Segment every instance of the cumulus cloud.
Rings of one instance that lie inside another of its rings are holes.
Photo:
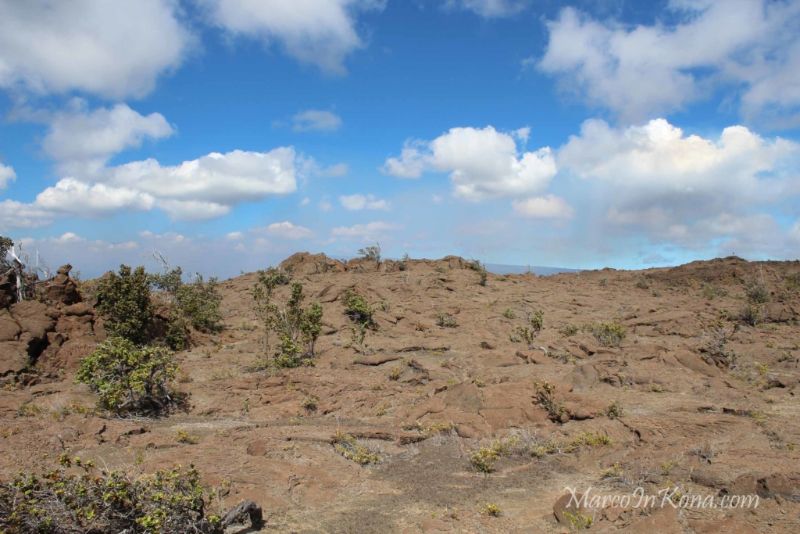
[[[0,164],[0,189],[6,188],[8,184],[16,179],[16,174],[14,170],[11,166],[7,166],[1,163]]]
[[[500,132],[491,126],[483,128],[461,127],[451,129],[446,133],[429,142],[411,142],[406,144],[400,157],[387,159],[382,170],[391,175],[403,178],[418,178],[425,171],[445,172],[449,173],[455,195],[470,200],[479,200],[490,197],[513,196],[536,193],[545,189],[556,172],[556,162],[549,147],[527,152],[518,149],[517,143],[521,130],[511,133]]]
[[[655,119],[641,126],[613,128],[602,120],[590,120],[583,123],[580,134],[572,137],[558,152],[558,162],[562,168],[584,179],[603,182],[612,188],[618,204],[638,211],[655,206],[662,210],[668,208],[679,214],[685,214],[717,209],[732,204],[738,205],[770,201],[796,187],[796,164],[800,155],[800,144],[780,138],[765,139],[743,126],[732,126],[724,129],[717,139],[707,139],[698,135],[688,135],[664,119]]]
[[[267,234],[278,238],[295,240],[313,237],[313,232],[309,229],[302,226],[296,225],[288,221],[283,221],[281,222],[272,223],[262,230]]]
[[[546,196],[534,197],[512,202],[513,208],[516,213],[524,217],[546,219],[566,219],[571,218],[573,214],[573,210],[569,204],[562,198],[551,194]]]
[[[457,8],[471,11],[484,18],[496,18],[510,16],[518,13],[523,10],[528,2],[525,0],[448,0],[446,6],[449,8]]]
[[[0,201],[0,230],[6,230],[14,228],[33,228],[45,226],[51,224],[53,220],[53,214],[49,211],[35,205],[7,199]]]
[[[338,130],[342,124],[342,119],[334,113],[329,111],[309,109],[295,114],[292,118],[292,129],[297,132],[320,131],[326,131],[328,132]]]
[[[712,246],[726,255],[733,251],[786,257],[787,233],[774,217],[780,210],[780,203],[800,196],[800,177],[797,172],[800,155],[800,144],[778,137],[767,140],[743,126],[730,126],[713,138],[690,135],[663,119],[657,119],[640,126],[614,128],[599,120],[585,121],[578,136],[573,136],[558,152],[558,163],[563,172],[581,180],[593,213],[605,212],[605,219],[587,220],[585,224],[609,229],[608,238],[623,232],[643,236],[657,243],[667,243],[686,248],[697,249]]]
[[[346,226],[334,227],[331,231],[331,236],[337,238],[356,239],[366,241],[377,241],[388,232],[397,229],[397,225],[382,221],[374,221],[364,224],[358,224],[351,226]]]
[[[344,195],[339,197],[339,201],[344,208],[351,211],[370,210],[386,210],[389,208],[389,204],[386,200],[377,198],[371,194],[366,195],[358,194],[354,194],[352,195]]]
[[[565,88],[576,92],[590,104],[610,109],[627,122],[634,122],[678,109],[710,94],[717,84],[731,84],[742,87],[741,106],[746,115],[757,114],[775,107],[797,113],[800,102],[800,60],[800,35],[796,30],[800,21],[800,3],[741,0],[727,2],[672,2],[667,5],[679,23],[629,26],[615,20],[599,21],[572,8],[563,8],[558,19],[549,23],[549,39],[546,52],[538,63],[540,69],[559,78]]]
[[[161,139],[173,134],[174,130],[160,113],[154,113],[144,116],[124,104],[87,111],[85,101],[73,101],[72,109],[55,114],[50,121],[49,128],[43,142],[44,151],[57,162],[61,171],[67,174],[92,175],[101,170],[112,156],[128,148],[139,147],[145,139]]]
[[[53,212],[76,215],[100,215],[124,209],[132,209],[147,210],[151,209],[154,203],[154,198],[150,195],[134,189],[115,187],[100,183],[94,184],[89,184],[70,178],[61,179],[55,186],[46,189],[37,195],[35,205],[40,208]]]
[[[98,2],[91,0],[78,0],[67,2],[34,0],[29,2],[0,1],[0,88],[20,87],[38,93],[60,93],[76,90],[112,98],[140,97],[153,90],[158,75],[181,64],[192,40],[190,33],[176,18],[177,2],[170,0],[143,0],[112,2]]]
[[[173,166],[165,166],[153,159],[132,162],[114,167],[106,167],[92,177],[75,178],[67,177],[40,192],[32,204],[6,201],[2,220],[5,227],[25,227],[49,224],[56,215],[71,215],[83,217],[101,216],[124,210],[145,210],[160,209],[174,219],[189,220],[211,219],[225,215],[237,204],[295,192],[300,160],[292,147],[280,147],[267,152],[256,152],[237,150],[226,153],[214,153]]]
[[[344,60],[349,54],[363,46],[363,42],[356,29],[356,18],[359,12],[374,9],[382,9],[385,4],[383,0],[296,0],[292,2],[281,0],[201,0],[212,23],[233,35],[257,39],[268,45],[277,42],[291,56],[302,62],[312,64],[327,72],[344,73]]]

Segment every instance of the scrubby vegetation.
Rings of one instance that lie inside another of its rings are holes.
[[[436,323],[438,327],[445,328],[454,328],[458,326],[457,320],[454,316],[450,314],[445,312],[437,313]]]
[[[148,336],[148,329],[153,317],[153,308],[151,303],[150,280],[144,268],[140,266],[134,269],[126,265],[121,265],[118,274],[112,271],[106,274],[100,281],[97,289],[98,309],[105,319],[105,328],[109,335],[124,338],[136,344],[143,344],[149,341]]]
[[[126,413],[147,414],[162,412],[179,398],[170,390],[170,382],[174,379],[177,369],[171,352],[167,348],[150,346],[138,347],[130,340],[116,336],[99,345],[92,354],[82,360],[75,380],[89,385],[90,389],[98,394],[98,403],[101,408],[120,414]]]
[[[176,534],[191,532],[205,534],[221,534],[230,525],[239,520],[242,513],[249,516],[252,527],[259,527],[262,522],[262,511],[253,503],[244,503],[224,516],[209,513],[210,496],[200,483],[199,473],[194,467],[159,470],[151,475],[134,478],[124,471],[98,471],[93,464],[64,454],[61,458],[61,468],[42,475],[21,474],[9,482],[0,484],[0,531],[7,532],[54,534],[110,532]]]
[[[381,258],[381,248],[379,242],[374,245],[367,246],[358,250],[358,254],[360,258],[374,261],[380,264]]]
[[[625,338],[627,333],[625,327],[614,321],[612,322],[598,322],[590,325],[586,328],[602,346],[611,347],[619,347]]]
[[[14,244],[12,240],[5,236],[0,235],[0,269],[5,270],[9,268],[10,266],[6,258],[8,252],[12,249]]]
[[[322,308],[320,304],[313,303],[306,307],[303,306],[304,297],[302,284],[298,282],[291,283],[290,296],[283,307],[273,301],[275,287],[283,284],[284,277],[274,271],[261,272],[252,292],[255,310],[264,327],[265,352],[270,359],[269,363],[278,368],[289,368],[312,364],[315,353],[315,344],[321,332]],[[277,342],[273,348],[271,341],[271,334],[276,334]]]
[[[488,279],[488,272],[485,267],[485,265],[478,260],[473,260],[469,262],[468,267],[478,273],[479,277],[478,283],[482,286],[486,286]]]
[[[361,465],[366,465],[380,462],[380,456],[364,445],[359,443],[354,436],[342,433],[337,433],[332,440],[335,450],[345,458]]]
[[[543,328],[544,322],[544,312],[540,310],[535,311],[529,311],[526,315],[526,324],[516,326],[510,337],[511,341],[517,343],[524,342],[530,347]]]

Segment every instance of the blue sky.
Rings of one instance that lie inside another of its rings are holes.
[[[175,0],[32,2],[0,1],[0,230],[54,266],[67,260],[90,276],[123,262],[151,264],[154,249],[188,270],[224,276],[263,267],[301,249],[351,257],[363,245],[380,241],[386,256],[437,257],[452,253],[503,264],[636,268],[674,264],[734,253],[749,258],[798,258],[800,249],[800,2],[777,0],[576,1],[478,0]]]

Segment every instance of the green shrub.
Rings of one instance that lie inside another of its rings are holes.
[[[97,347],[93,353],[82,360],[75,380],[86,384],[99,395],[98,403],[100,407],[118,413],[137,413],[144,414],[161,412],[179,399],[170,391],[169,384],[176,375],[177,367],[169,350],[163,347],[154,347],[150,346],[138,347],[131,341],[122,337],[112,337]]]
[[[375,328],[376,324],[373,317],[374,309],[363,296],[351,288],[346,291],[343,296],[344,314],[353,322],[367,328]]]
[[[105,320],[105,328],[110,336],[116,336],[125,338],[137,344],[142,344],[148,341],[148,328],[153,316],[153,312],[150,297],[150,280],[143,267],[138,267],[133,271],[128,265],[120,265],[119,273],[109,272],[100,281],[97,289],[98,309]]]
[[[303,286],[298,282],[292,283],[290,297],[283,308],[272,301],[273,291],[277,284],[272,276],[266,274],[260,277],[253,291],[255,309],[265,328],[266,352],[271,355],[273,365],[279,368],[290,368],[310,363],[315,354],[315,344],[321,332],[322,308],[320,304],[314,303],[307,307],[303,308]],[[273,351],[270,343],[270,336],[273,332],[279,340]]]
[[[624,326],[616,322],[598,322],[589,326],[588,329],[600,344],[607,347],[619,347],[626,336],[626,330]]]
[[[756,326],[762,322],[762,310],[760,305],[753,303],[749,303],[744,305],[739,314],[740,321],[750,326]]]
[[[157,534],[180,534],[188,532],[208,534],[222,534],[229,525],[238,520],[240,509],[248,514],[253,528],[262,524],[262,511],[253,503],[243,503],[223,517],[209,513],[210,495],[201,485],[199,474],[194,467],[159,470],[151,475],[134,478],[124,471],[99,471],[90,463],[65,455],[61,456],[61,467],[44,475],[20,474],[10,481],[0,484],[0,532],[58,534],[116,532]]]
[[[162,274],[148,274],[152,286],[161,291],[170,310],[165,341],[173,350],[182,350],[189,342],[189,326],[199,331],[206,332],[217,332],[221,330],[222,316],[219,308],[222,298],[218,290],[218,284],[216,278],[211,278],[206,282],[199,273],[191,283],[184,283],[182,277],[182,269],[178,267],[171,269],[167,267]]]
[[[747,299],[750,304],[762,304],[769,301],[770,293],[762,277],[760,277],[752,281],[746,286],[745,291]]]

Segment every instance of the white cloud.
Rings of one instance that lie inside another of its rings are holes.
[[[6,201],[2,224],[7,227],[16,226],[24,227],[48,224],[56,215],[71,215],[83,217],[100,216],[123,210],[144,210],[161,209],[174,219],[191,220],[209,219],[226,215],[237,203],[261,200],[270,196],[287,194],[296,191],[299,158],[292,147],[280,147],[267,152],[254,152],[235,150],[224,154],[214,153],[173,166],[163,166],[154,159],[132,162],[118,166],[104,168],[93,177],[63,178],[38,194],[34,203],[28,204]]]
[[[14,170],[11,166],[7,166],[0,163],[0,189],[4,189],[8,184],[16,179],[16,174]]]
[[[57,161],[62,172],[69,174],[92,175],[102,170],[109,158],[125,149],[139,147],[145,139],[159,139],[167,137],[175,133],[162,114],[154,113],[144,116],[124,104],[118,104],[110,108],[100,108],[89,112],[84,101],[74,99],[71,110],[55,114],[51,119],[48,132],[43,141],[43,148],[48,155]]]
[[[564,219],[573,217],[573,210],[565,200],[552,194],[544,196],[527,198],[523,200],[515,201],[512,203],[514,211],[520,215],[526,217],[548,219]]]
[[[359,239],[365,241],[375,241],[390,231],[397,229],[396,225],[382,221],[375,221],[365,224],[358,224],[347,227],[336,227],[331,230],[331,237],[338,238]]]
[[[494,18],[510,16],[518,13],[526,7],[526,0],[448,0],[446,6],[452,8],[458,8],[471,11],[482,17],[489,18]]]
[[[376,198],[374,195],[370,194],[367,195],[357,194],[345,195],[338,197],[341,204],[345,209],[353,211],[365,210],[387,210],[389,207],[389,203],[385,200]]]
[[[287,221],[286,221],[269,224],[264,230],[269,235],[285,239],[303,239],[313,236],[313,232],[309,229],[292,223]]]
[[[118,2],[99,2],[91,0],[77,0],[68,2],[35,0],[30,2],[8,1],[0,2],[0,87],[12,88],[20,86],[37,93],[58,93],[76,90],[112,98],[139,97],[153,90],[158,75],[181,64],[192,40],[188,31],[176,18],[177,2],[170,0],[142,0]]]
[[[558,152],[558,163],[563,172],[583,180],[578,189],[586,195],[583,200],[592,210],[583,222],[594,231],[603,227],[608,240],[621,233],[649,238],[653,243],[670,244],[687,249],[704,249],[711,248],[727,255],[732,251],[787,257],[787,232],[775,221],[781,205],[800,195],[800,176],[797,171],[800,160],[800,144],[779,137],[766,139],[741,126],[727,127],[715,138],[687,134],[663,119],[655,119],[641,126],[614,128],[602,121],[592,120],[584,122],[579,136],[573,136]]]
[[[796,163],[800,157],[800,145],[782,138],[764,139],[743,126],[732,126],[724,129],[717,139],[707,139],[697,135],[688,135],[662,118],[641,125],[614,129],[601,120],[588,120],[582,125],[580,134],[572,137],[558,152],[559,166],[584,179],[603,182],[612,188],[618,204],[638,210],[655,206],[662,210],[667,208],[691,213],[719,209],[723,206],[773,200],[797,186]]]
[[[549,147],[527,152],[518,150],[517,140],[523,133],[526,138],[529,132],[519,130],[511,134],[497,131],[491,125],[481,129],[469,127],[452,128],[446,133],[429,142],[407,143],[400,157],[387,159],[382,170],[388,174],[404,178],[417,178],[426,170],[449,173],[455,195],[470,200],[479,200],[489,197],[512,196],[536,193],[545,189],[556,172],[556,164]]]
[[[326,131],[328,132],[338,130],[342,124],[342,119],[334,113],[329,111],[309,109],[295,114],[292,118],[292,129],[297,132],[318,131]]]
[[[226,234],[226,239],[229,240],[234,241],[238,241],[243,240],[244,236],[243,232],[239,231],[234,231]]]
[[[36,207],[52,212],[83,216],[100,215],[124,209],[150,210],[154,204],[154,198],[150,195],[134,189],[110,186],[102,183],[89,184],[70,178],[66,178],[58,181],[55,186],[49,187],[37,195],[35,203]]]
[[[32,228],[45,226],[52,223],[53,219],[53,213],[34,205],[7,199],[0,201],[0,229],[4,230],[14,228]]]
[[[537,66],[543,71],[558,76],[565,89],[575,91],[589,103],[610,109],[627,121],[634,122],[681,108],[687,104],[710,95],[717,85],[726,84],[741,89],[741,106],[746,115],[757,114],[775,107],[795,112],[800,104],[800,62],[800,34],[796,30],[800,21],[800,2],[768,2],[764,0],[738,0],[727,2],[670,2],[669,9],[680,21],[672,26],[662,24],[629,26],[617,21],[597,21],[571,8],[563,8],[558,19],[548,24],[550,34],[546,52]]]
[[[271,195],[281,195],[296,191],[297,155],[292,147],[280,147],[267,152],[258,152],[235,150],[225,153],[211,153],[198,159],[186,161],[174,166],[163,166],[154,159],[133,162],[110,168],[104,181],[114,186],[134,188],[162,199],[212,202],[217,204],[232,205],[239,202],[259,200]]]
[[[373,9],[382,9],[385,3],[381,0],[296,0],[289,2],[282,0],[201,0],[207,9],[208,16],[213,23],[233,35],[258,39],[268,45],[277,41],[287,53],[302,62],[312,64],[327,72],[344,73],[344,59],[352,52],[362,47],[364,43],[355,29],[357,12]]]

